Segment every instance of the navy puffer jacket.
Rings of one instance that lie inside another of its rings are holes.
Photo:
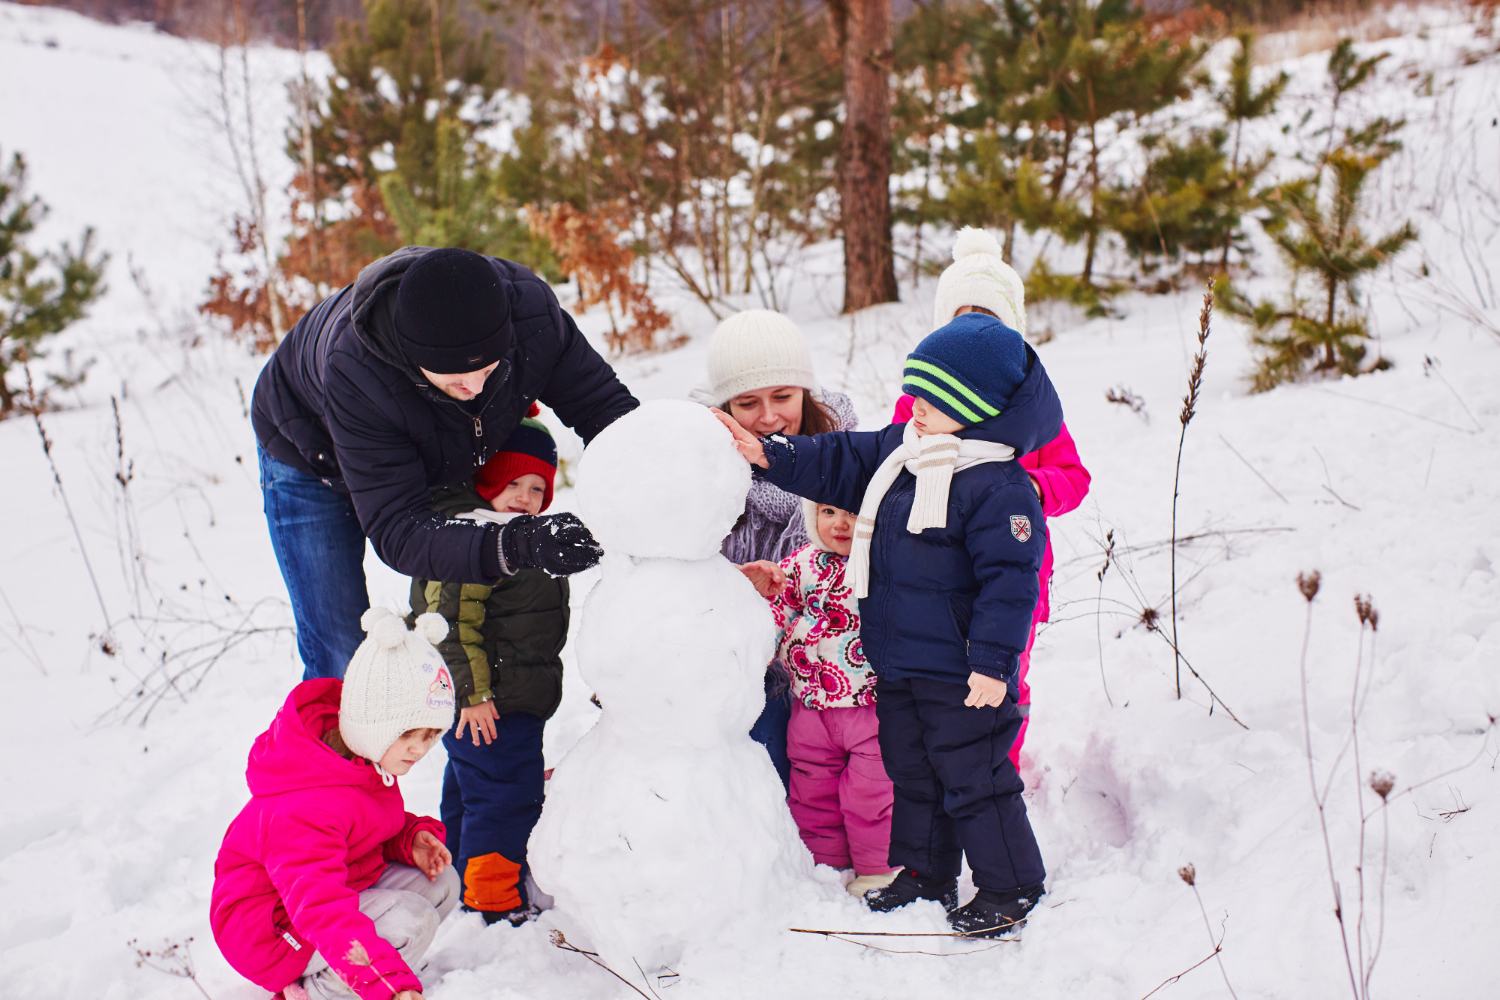
[[[871,553],[869,596],[860,601],[862,646],[880,678],[920,677],[965,684],[971,671],[1015,683],[1019,654],[1025,649],[1039,592],[1039,572],[1046,542],[1046,528],[1039,502],[1026,470],[1014,461],[981,464],[955,474],[950,487],[947,526],[912,534],[905,529],[915,495],[915,477],[903,469],[878,508]],[[771,466],[755,473],[794,494],[857,512],[868,484],[882,461],[902,443],[904,424],[873,432],[845,432],[767,439],[763,443]],[[1029,372],[999,416],[959,431],[958,437],[1008,444],[1020,457],[1056,437],[1062,418],[1061,403],[1038,357],[1028,348]]]
[[[405,270],[430,248],[405,247],[368,265],[354,282],[311,309],[279,345],[256,381],[251,416],[257,439],[272,457],[318,477],[350,496],[363,529],[386,564],[407,576],[490,583],[499,575],[496,526],[447,519],[433,512],[429,499],[435,487],[470,483],[475,470],[505,441],[537,399],[588,442],[612,421],[639,405],[610,367],[588,343],[547,284],[523,265],[491,257],[509,297],[515,344],[476,400],[461,402],[439,392],[403,355],[396,340],[395,290]]]

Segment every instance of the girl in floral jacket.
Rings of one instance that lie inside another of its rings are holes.
[[[858,605],[845,581],[845,569],[853,538],[855,516],[848,511],[803,501],[807,535],[811,541],[780,562],[786,581],[770,598],[779,633],[778,654],[790,677],[792,707],[787,736],[791,770],[788,804],[803,839],[818,863],[855,870],[848,890],[855,895],[887,885],[895,875],[888,861],[893,790],[879,751],[875,707],[875,677],[860,645]]]

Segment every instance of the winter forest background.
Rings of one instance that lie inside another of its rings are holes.
[[[921,914],[874,922],[851,900],[769,915],[765,935],[697,942],[673,979],[610,974],[549,942],[547,919],[514,930],[450,920],[435,949],[434,1000],[493,998],[1057,996],[1460,998],[1492,994],[1500,832],[1500,536],[1492,513],[1500,480],[1500,14],[1492,0],[1377,5],[1222,0],[1200,7],[1115,0],[530,3],[525,0],[213,0],[203,3],[77,1],[62,9],[0,3],[0,448],[8,479],[0,619],[7,691],[0,712],[0,969],[17,997],[259,997],[221,961],[208,935],[207,900],[220,834],[242,802],[244,753],[301,672],[260,510],[247,395],[266,351],[309,305],[403,242],[462,245],[524,261],[542,272],[640,398],[683,397],[701,381],[707,336],[720,316],[755,305],[787,311],[810,337],[822,381],[853,396],[865,427],[881,426],[897,393],[901,358],[930,326],[933,283],[960,224],[989,227],[1027,281],[1031,335],[1061,394],[1094,488],[1081,509],[1055,522],[1054,617],[1036,641],[1033,721],[1023,772],[1051,889],[1020,944],[795,935],[786,928],[939,930]],[[553,764],[594,721],[587,681],[569,658],[563,708],[546,732]],[[436,812],[441,752],[404,783],[411,809]],[[369,557],[372,599],[404,609],[406,582]],[[581,447],[556,424],[567,482]]]

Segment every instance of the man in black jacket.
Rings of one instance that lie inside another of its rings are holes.
[[[589,344],[546,283],[520,264],[455,248],[406,247],[365,267],[356,281],[314,307],[298,322],[268,361],[255,386],[251,416],[259,446],[262,491],[272,544],[291,599],[306,677],[340,676],[361,638],[359,617],[369,604],[362,564],[366,536],[384,562],[406,576],[485,583],[527,567],[566,576],[596,564],[601,551],[585,526],[571,513],[518,518],[503,526],[447,519],[431,510],[430,493],[436,486],[466,483],[540,399],[588,443],[607,425],[639,404]]]

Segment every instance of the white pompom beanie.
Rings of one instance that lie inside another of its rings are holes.
[[[1020,276],[1003,258],[1002,248],[994,236],[982,229],[964,227],[958,232],[953,249],[954,263],[945,270],[939,279],[934,307],[933,328],[938,330],[952,320],[957,310],[965,306],[979,306],[992,313],[1006,325],[1024,335],[1026,331],[1024,284]]]
[[[424,728],[448,729],[455,719],[455,688],[449,671],[435,645],[449,632],[447,622],[435,612],[418,616],[415,631],[408,631],[401,617],[386,608],[371,608],[361,617],[361,626],[368,634],[351,659],[343,681],[339,718],[339,732],[348,750],[377,764],[389,749],[407,731]],[[381,778],[390,784],[390,776],[381,770]]]
[[[797,386],[810,390],[816,389],[811,354],[801,331],[787,316],[771,310],[757,309],[739,312],[723,320],[714,331],[709,347],[708,362],[709,390],[715,405],[721,405],[743,393],[774,386]]]

